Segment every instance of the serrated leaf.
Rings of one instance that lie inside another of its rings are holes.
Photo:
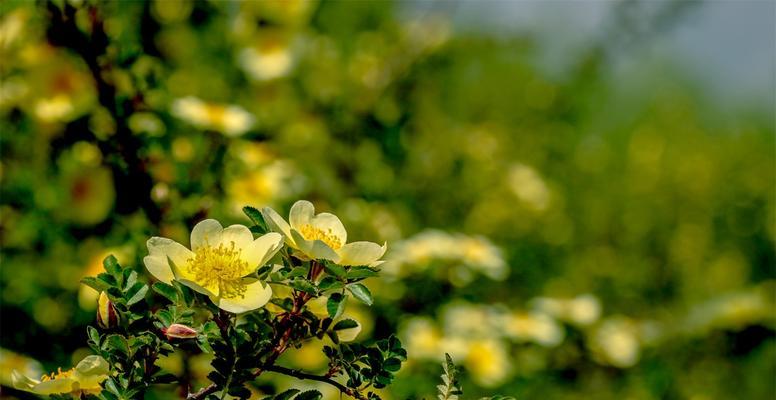
[[[127,301],[127,305],[130,306],[144,299],[145,295],[148,290],[148,286],[142,283],[138,282],[135,285],[127,291],[127,295],[130,296]]]
[[[347,329],[354,328],[358,326],[358,324],[355,320],[351,319],[345,319],[337,322],[332,328],[333,331],[335,331]]]
[[[372,277],[379,275],[377,271],[365,266],[357,266],[351,268],[347,272],[347,279],[358,279]]]
[[[273,396],[275,397],[271,396],[264,399],[265,400],[288,400],[292,398],[292,397],[301,391],[297,389],[290,389]]]
[[[386,371],[395,372],[397,372],[401,367],[401,360],[397,358],[390,358],[384,361],[383,367]]]
[[[373,304],[373,299],[371,293],[365,285],[359,283],[355,283],[347,286],[348,291],[355,297],[364,303],[370,306]]]
[[[319,391],[315,390],[309,390],[298,394],[295,398],[294,396],[294,400],[318,400],[322,399],[323,396]]]
[[[105,282],[94,277],[86,277],[82,278],[80,282],[94,289],[99,292],[106,290],[111,286]]]
[[[169,300],[174,303],[178,303],[178,291],[172,286],[161,282],[157,282],[152,285],[153,290]]]
[[[324,270],[329,274],[341,279],[345,278],[347,274],[345,268],[336,264],[328,263],[324,263]]]
[[[114,255],[108,255],[103,261],[103,266],[106,271],[113,276],[118,280],[123,278],[121,268],[117,260]]]
[[[107,336],[102,345],[104,350],[109,350],[113,349],[121,352],[126,355],[130,355],[128,343],[126,338],[120,335],[116,334],[112,334]]]
[[[301,267],[296,267],[292,269],[293,270],[284,277],[287,279],[291,279],[304,276],[307,274],[307,268],[306,268],[299,266]]]
[[[340,316],[343,312],[345,308],[346,300],[347,296],[340,293],[334,293],[329,296],[327,303],[327,309],[328,315],[332,318],[336,318]]]
[[[255,233],[262,234],[268,232],[267,226],[261,213],[258,209],[250,206],[245,206],[242,210],[249,218],[261,231]]]
[[[315,295],[317,294],[317,289],[312,283],[305,279],[296,279],[289,282],[289,286],[299,291]]]
[[[130,288],[136,284],[137,280],[137,272],[136,272],[131,269],[128,268],[123,271],[125,285],[125,288]]]
[[[100,335],[98,330],[92,326],[88,326],[87,328],[87,332],[89,339],[99,346],[100,343]]]
[[[342,282],[331,276],[325,276],[318,284],[318,288],[323,291],[334,289],[341,289],[344,285]]]

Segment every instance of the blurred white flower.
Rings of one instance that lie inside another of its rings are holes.
[[[553,347],[559,345],[564,338],[565,334],[562,328],[554,319],[547,315],[539,312],[515,312],[504,316],[503,324],[505,335],[514,340],[520,342],[533,342],[546,347]]]
[[[605,320],[595,329],[590,340],[590,345],[595,358],[600,362],[620,368],[628,368],[634,366],[638,361],[640,357],[640,345],[637,326],[630,320],[623,317],[614,317]]]
[[[582,326],[589,325],[598,320],[601,314],[601,305],[599,300],[594,296],[590,294],[584,294],[571,299],[564,299],[544,297],[535,298],[532,302],[536,309],[549,315],[559,320]]]
[[[266,81],[286,76],[291,70],[294,64],[294,58],[290,48],[284,44],[278,44],[271,46],[267,46],[247,47],[240,51],[238,58],[238,62],[241,68],[247,73],[249,77],[257,81]]]
[[[385,273],[396,277],[407,276],[426,269],[435,263],[448,265],[447,276],[454,284],[461,286],[469,283],[473,278],[472,273],[461,273],[468,271],[475,271],[483,274],[494,280],[501,280],[505,279],[509,271],[500,249],[494,245],[486,238],[479,236],[469,236],[462,234],[451,234],[436,230],[427,230],[408,239],[397,243],[394,250],[388,255],[388,260],[384,266]],[[461,266],[466,271],[459,271]]]
[[[517,197],[536,211],[543,211],[548,208],[550,201],[550,192],[545,182],[536,170],[529,166],[519,163],[511,166],[508,173],[507,180],[508,186]]]
[[[199,98],[188,96],[174,101],[171,108],[172,114],[181,119],[200,129],[211,129],[222,133],[227,136],[239,136],[245,133],[253,126],[255,119],[251,114],[239,106],[218,104],[205,102]]]

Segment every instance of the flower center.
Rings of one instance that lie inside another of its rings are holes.
[[[339,238],[333,234],[331,228],[325,231],[319,228],[313,226],[308,224],[301,227],[300,232],[306,240],[320,240],[326,244],[331,248],[336,250],[342,247],[342,244]]]
[[[41,377],[41,381],[44,382],[52,380],[54,380],[62,378],[69,378],[73,373],[73,369],[64,371],[60,368],[59,367],[57,372],[53,372],[49,375],[44,375]]]
[[[246,285],[242,281],[242,277],[248,266],[240,257],[241,249],[234,248],[236,243],[232,242],[227,248],[223,243],[216,247],[206,245],[200,246],[196,251],[194,257],[188,260],[188,271],[193,275],[195,282],[207,288],[218,287],[220,297],[230,298],[239,297],[243,298],[246,291]]]

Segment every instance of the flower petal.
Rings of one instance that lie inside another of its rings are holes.
[[[325,259],[337,262],[341,258],[338,254],[321,240],[312,240],[312,241],[304,239],[300,233],[292,229],[291,233],[300,250],[309,257],[313,259]]]
[[[236,224],[223,229],[221,235],[219,244],[221,244],[227,247],[233,242],[234,242],[236,248],[242,249],[250,245],[253,241],[253,235],[247,226]]]
[[[31,390],[33,392],[40,395],[63,394],[72,392],[78,389],[78,385],[77,381],[71,378],[58,378],[36,384]]]
[[[220,239],[223,228],[219,222],[213,219],[207,219],[198,223],[193,229],[191,233],[191,247],[193,251],[196,251],[199,247],[208,243],[212,245],[216,245],[220,243]]]
[[[169,258],[179,268],[185,268],[189,259],[193,257],[193,253],[182,245],[168,238],[156,237],[152,237],[147,242],[147,247],[150,255],[144,258],[144,263],[151,274],[162,282],[169,283],[174,278],[174,274],[168,261]]]
[[[290,211],[289,220],[291,228],[299,230],[303,226],[311,223],[314,216],[314,207],[312,203],[308,201],[304,200],[300,200],[295,203],[292,207]]]
[[[341,244],[344,245],[347,241],[347,233],[345,227],[336,215],[329,213],[321,213],[312,218],[311,223],[314,227],[319,229],[338,238]]]
[[[217,296],[219,293],[219,288],[216,286],[212,286],[204,287],[199,284],[193,280],[184,278],[180,276],[176,277],[177,281],[186,286],[199,293],[204,294],[210,296]]]
[[[382,246],[375,243],[362,241],[347,244],[338,250],[338,252],[341,258],[339,262],[340,265],[351,266],[370,265],[378,261],[384,254],[387,248],[387,243]]]
[[[87,389],[96,389],[100,387],[100,383],[105,380],[110,372],[108,362],[100,356],[94,355],[89,355],[79,362],[75,368],[75,374],[82,390]]]
[[[276,212],[271,207],[264,207],[261,211],[263,217],[269,228],[273,231],[282,234],[285,240],[288,245],[295,248],[297,247],[293,240],[291,233],[291,228],[287,222]]]
[[[254,310],[263,306],[269,301],[272,295],[272,290],[268,284],[260,281],[256,281],[247,285],[247,290],[244,294],[244,297],[224,298],[219,298],[217,303],[219,308],[232,313],[240,313]]]
[[[106,375],[110,372],[108,363],[103,357],[96,355],[90,355],[81,360],[76,366],[75,370],[80,376],[91,375]]]
[[[247,246],[243,248],[242,259],[247,262],[248,270],[242,275],[246,275],[252,272],[258,267],[263,265],[279,251],[283,244],[283,237],[280,233],[272,232],[261,236],[252,242]]]
[[[31,379],[15,370],[12,370],[12,386],[17,389],[21,390],[30,391],[35,385],[39,383],[39,382]]]

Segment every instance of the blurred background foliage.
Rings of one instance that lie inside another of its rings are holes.
[[[368,282],[378,302],[371,308],[349,305],[364,326],[361,339],[399,332],[411,361],[384,395],[389,399],[432,398],[445,351],[465,369],[462,380],[467,397],[497,393],[523,398],[670,399],[773,398],[776,367],[774,253],[776,176],[773,103],[743,103],[725,111],[689,75],[678,70],[641,68],[629,74],[615,74],[618,50],[648,44],[659,31],[684,23],[700,6],[693,2],[612,2],[601,40],[578,46],[563,73],[550,73],[538,62],[543,44],[529,33],[498,35],[483,29],[459,29],[449,18],[452,1],[414,9],[411,3],[350,1],[125,1],[59,0],[50,2],[4,1],[0,26],[0,166],[1,314],[0,381],[4,398],[26,396],[7,387],[13,367],[32,375],[71,365],[85,354],[85,325],[93,322],[96,293],[78,283],[81,277],[95,274],[108,253],[141,271],[147,236],[163,235],[187,244],[189,227],[208,216],[230,223],[248,223],[239,211],[243,204],[285,210],[300,197],[342,217],[353,238],[390,243],[383,276]],[[203,383],[209,366],[204,357],[176,355],[163,361],[165,368],[196,386]],[[320,348],[305,346],[285,362],[314,371],[326,367]],[[253,388],[257,395],[284,389],[290,381],[263,377]],[[172,386],[151,393],[160,399],[177,396]]]

